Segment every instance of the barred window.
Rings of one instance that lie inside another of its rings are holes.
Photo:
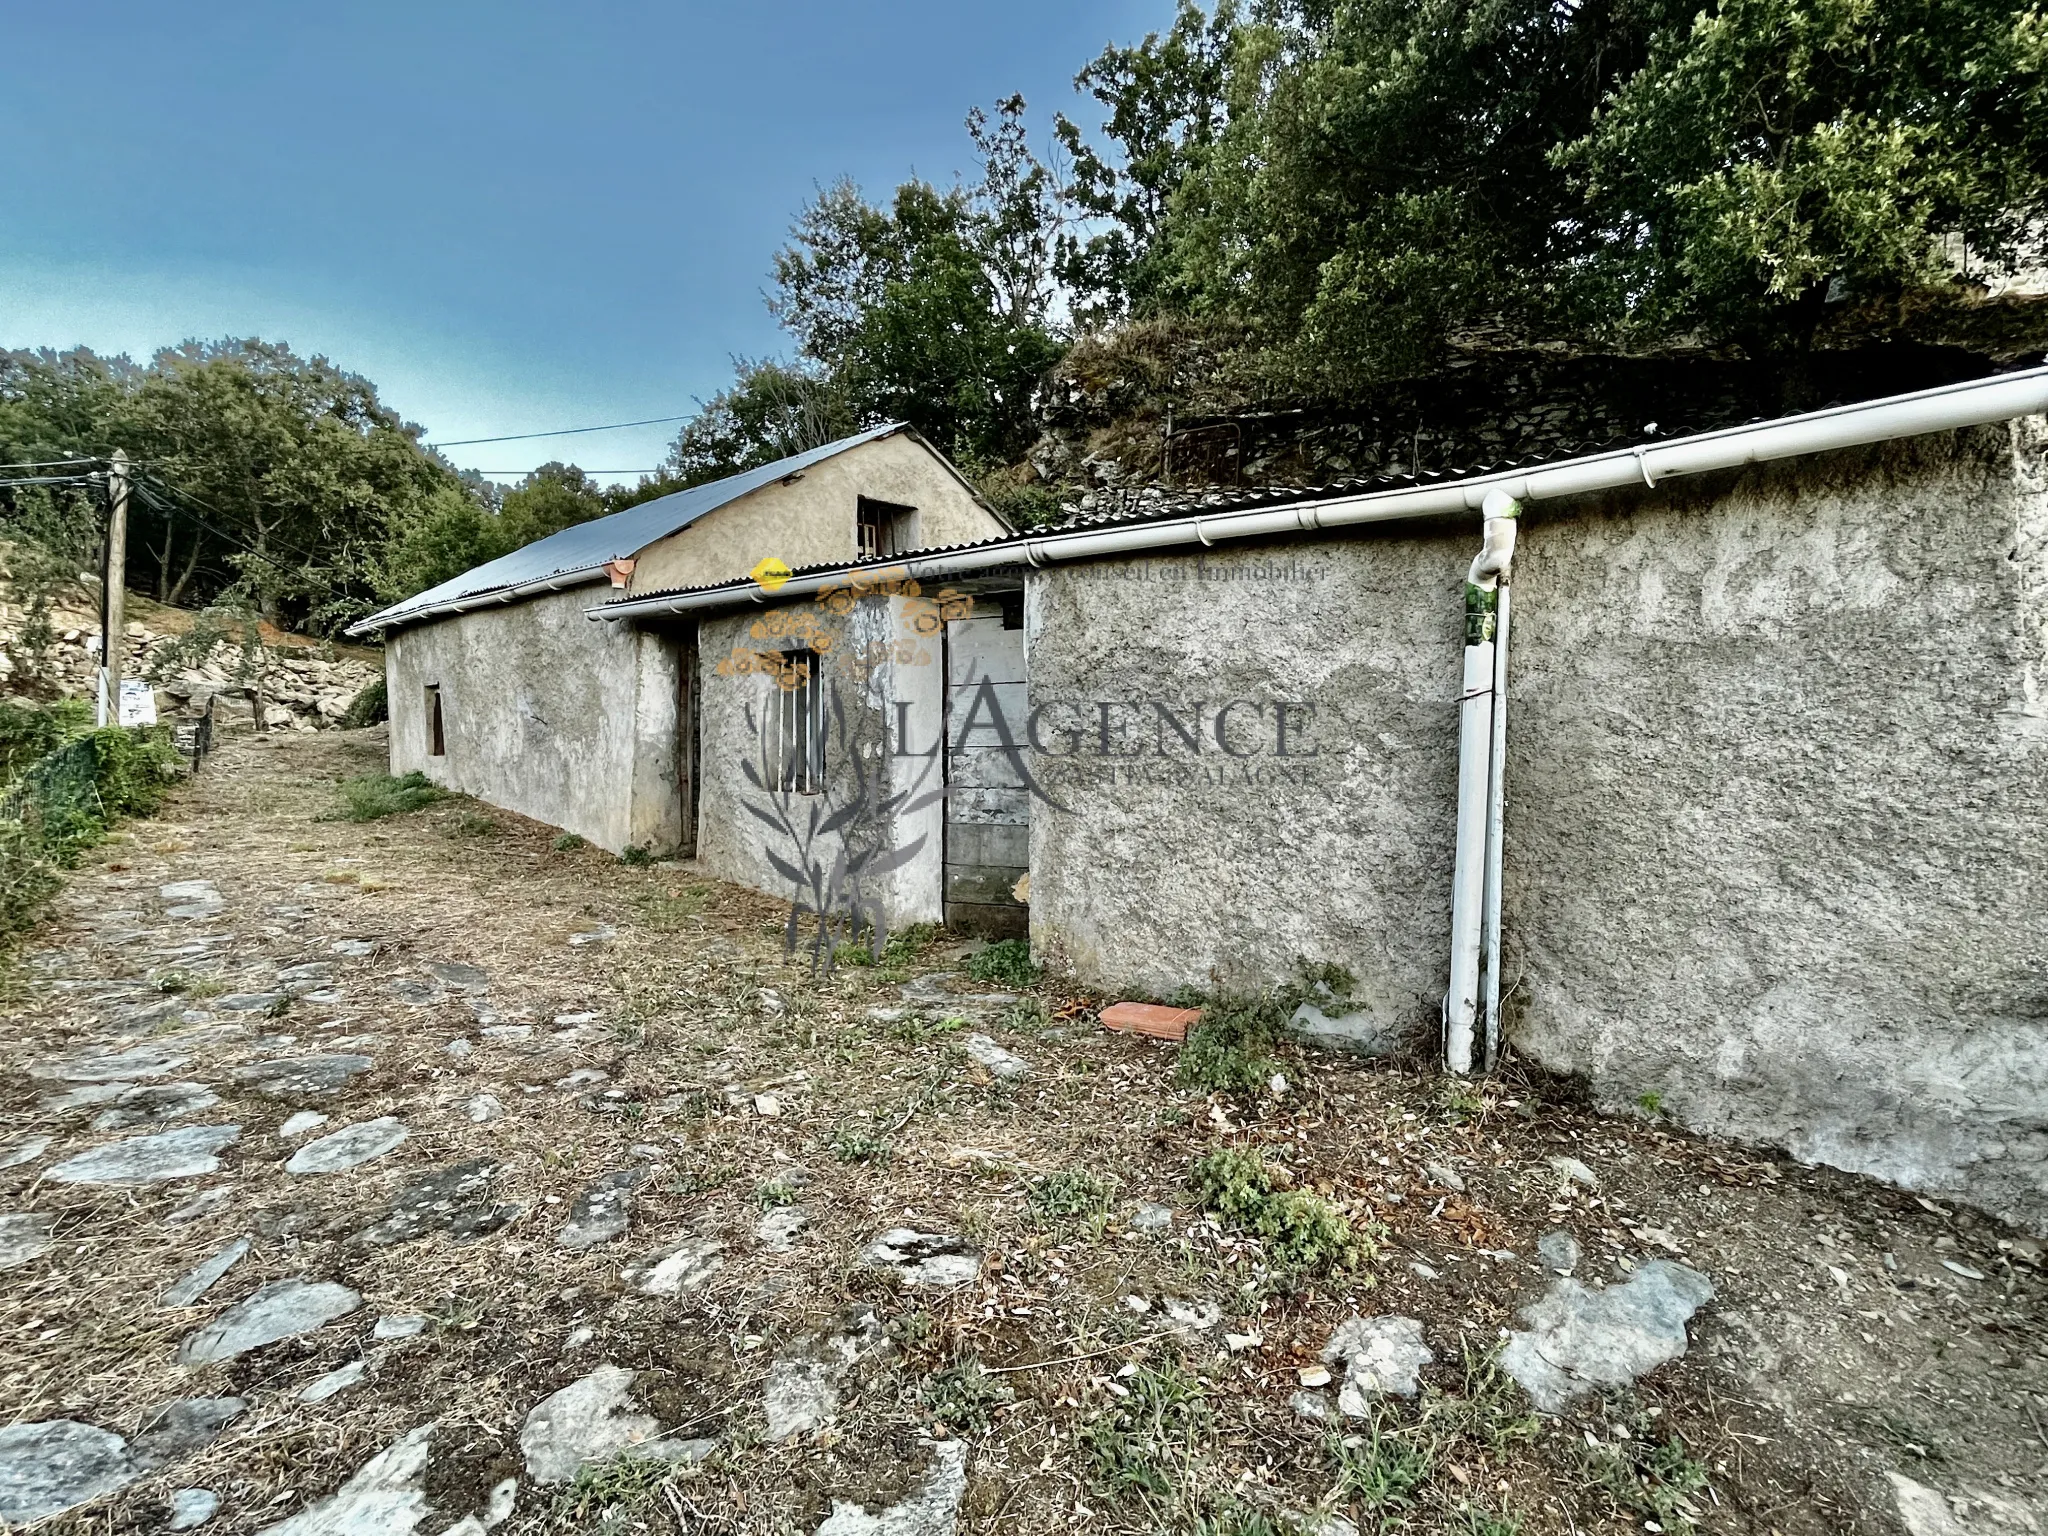
[[[765,749],[768,781],[784,791],[800,794],[821,793],[824,781],[824,691],[819,674],[819,654],[807,648],[782,652],[784,667],[768,709]]]

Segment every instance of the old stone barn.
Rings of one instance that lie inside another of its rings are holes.
[[[2048,372],[2037,370],[1585,457],[1321,496],[1254,492],[1089,527],[1012,535],[928,446],[888,428],[549,539],[385,614],[393,764],[617,848],[694,856],[705,872],[888,925],[944,919],[972,932],[1028,933],[1039,959],[1091,989],[1134,997],[1274,985],[1310,966],[1349,974],[1298,1022],[1339,1047],[1442,1050],[1454,1065],[1485,1065],[1493,1041],[1587,1081],[1608,1108],[1641,1108],[2048,1226],[2048,428]]]

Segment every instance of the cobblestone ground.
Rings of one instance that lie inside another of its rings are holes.
[[[1187,1083],[1174,1048],[1103,1032],[1093,999],[996,968],[942,934],[822,977],[783,956],[779,907],[678,864],[638,869],[462,799],[364,824],[340,819],[339,780],[381,769],[380,731],[232,739],[156,821],[131,825],[90,857],[12,967],[0,1085],[0,1519],[51,1531],[460,1533],[541,1530],[917,1533],[1079,1530],[1569,1532],[2037,1531],[2048,1518],[2048,1315],[2037,1244],[1967,1211],[1644,1122],[1597,1119],[1562,1085],[1526,1079],[1455,1088],[1418,1066],[1280,1051],[1277,1077],[1228,1093]],[[1267,1188],[1203,1191],[1195,1162],[1220,1146],[1260,1154]]]

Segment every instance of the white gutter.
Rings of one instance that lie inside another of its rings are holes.
[[[509,603],[525,597],[552,592],[605,579],[604,566],[598,566],[581,570],[566,572],[518,585],[465,595],[421,608],[374,615],[348,627],[345,633],[351,636],[381,631],[426,619]]]
[[[1498,490],[1524,503],[1662,482],[1669,479],[2048,412],[2048,368],[2036,368],[1909,394],[1527,468],[1450,481],[1268,509],[1227,512],[1105,529],[1057,533],[889,562],[915,579],[966,576],[980,570],[1023,562],[1033,566],[1404,519],[1470,513],[1481,509],[1489,493]],[[610,603],[588,611],[588,618],[610,620],[680,613],[721,606],[762,593],[752,584],[729,585]],[[772,594],[772,600],[807,595],[864,568],[851,565],[794,577]]]

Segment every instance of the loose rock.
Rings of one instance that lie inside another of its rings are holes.
[[[54,1214],[41,1212],[0,1214],[0,1271],[10,1270],[31,1263],[49,1250],[54,1244]]]
[[[240,1139],[239,1126],[202,1126],[184,1128],[151,1136],[130,1139],[76,1156],[50,1169],[45,1176],[56,1183],[138,1184],[201,1176],[218,1171],[220,1164],[216,1153]]]
[[[250,1251],[251,1241],[245,1237],[237,1240],[199,1264],[163,1292],[161,1302],[162,1306],[175,1308],[189,1306],[196,1302],[237,1262]]]
[[[212,1444],[228,1424],[245,1412],[249,1404],[239,1397],[184,1399],[167,1404],[148,1417],[128,1448],[132,1459],[142,1468],[153,1470],[189,1456]]]
[[[1554,1229],[1543,1234],[1537,1242],[1538,1254],[1545,1267],[1558,1274],[1568,1276],[1574,1272],[1582,1257],[1582,1249],[1577,1239],[1570,1233],[1561,1229]]]
[[[1434,1361],[1433,1352],[1425,1345],[1420,1320],[1402,1316],[1385,1316],[1370,1318],[1353,1317],[1339,1326],[1319,1356],[1327,1366],[1342,1362],[1346,1373],[1339,1390],[1338,1407],[1347,1417],[1366,1418],[1373,1414],[1372,1398],[1387,1394],[1413,1399],[1419,1390],[1419,1370]]]
[[[860,1505],[835,1498],[831,1512],[817,1530],[816,1536],[952,1536],[957,1527],[958,1509],[966,1487],[967,1446],[959,1440],[923,1443],[932,1449],[933,1459],[923,1479],[904,1501],[871,1514]]]
[[[432,961],[423,968],[432,979],[448,990],[463,993],[479,993],[488,990],[490,978],[487,970],[472,964],[448,961]]]
[[[281,1137],[293,1138],[327,1123],[330,1117],[322,1113],[311,1111],[300,1111],[290,1116],[280,1125],[278,1133]]]
[[[397,1194],[381,1217],[359,1235],[362,1241],[373,1246],[387,1246],[415,1239],[435,1231],[447,1231],[459,1238],[475,1238],[497,1230],[521,1211],[517,1204],[493,1205],[487,1200],[496,1165],[481,1158],[429,1171],[408,1182]]]
[[[474,1123],[487,1123],[502,1117],[504,1112],[502,1104],[493,1094],[479,1094],[466,1101],[465,1112],[468,1118]]]
[[[368,1462],[333,1495],[315,1503],[285,1521],[263,1528],[258,1536],[409,1536],[430,1511],[421,1483],[429,1455],[434,1423],[411,1431]]]
[[[40,1079],[76,1083],[103,1083],[166,1075],[187,1063],[187,1058],[154,1046],[140,1046],[120,1053],[85,1053],[29,1066],[29,1075]]]
[[[218,1496],[210,1490],[199,1488],[186,1488],[175,1491],[172,1496],[168,1529],[172,1531],[191,1530],[207,1522],[217,1511],[219,1504]]]
[[[971,1282],[980,1276],[981,1253],[960,1236],[923,1233],[905,1227],[888,1230],[872,1241],[862,1250],[861,1261],[865,1266],[892,1270],[906,1287],[947,1288]]]
[[[261,1061],[234,1069],[235,1077],[253,1091],[266,1096],[281,1097],[329,1093],[340,1089],[353,1077],[370,1070],[374,1062],[367,1056],[348,1054],[326,1054]]]
[[[1162,1231],[1171,1230],[1173,1215],[1171,1207],[1154,1202],[1142,1202],[1134,1210],[1131,1221],[1133,1228],[1142,1231]]]
[[[672,1297],[700,1287],[723,1265],[723,1245],[713,1239],[692,1237],[664,1248],[622,1271],[621,1280],[634,1289],[651,1296]]]
[[[53,1139],[49,1134],[25,1137],[0,1149],[0,1169],[20,1166],[36,1160],[41,1157],[50,1145]]]
[[[757,1223],[755,1231],[756,1238],[770,1251],[787,1253],[792,1250],[796,1239],[810,1224],[810,1218],[804,1211],[792,1206],[781,1206],[765,1212]]]
[[[0,1427],[0,1521],[25,1524],[45,1519],[123,1487],[142,1474],[121,1436],[77,1421],[60,1420]]]
[[[687,1463],[702,1460],[714,1446],[710,1440],[675,1441],[662,1438],[660,1426],[652,1416],[633,1412],[631,1389],[636,1373],[623,1367],[606,1365],[542,1400],[526,1416],[519,1442],[527,1471],[538,1483],[549,1484],[571,1481],[582,1468],[629,1450],[637,1457]]]
[[[1527,1391],[1539,1411],[1558,1414],[1573,1396],[1593,1389],[1626,1386],[1659,1365],[1682,1356],[1688,1346],[1685,1324],[1697,1309],[1715,1296],[1711,1280],[1699,1271],[1665,1260],[1651,1260],[1641,1265],[1625,1284],[1593,1290],[1572,1279],[1558,1279],[1544,1297],[1521,1312],[1530,1331],[1512,1333],[1500,1357],[1501,1367]]]
[[[572,1204],[569,1220],[557,1231],[555,1240],[559,1247],[575,1250],[584,1249],[620,1236],[626,1231],[630,1218],[630,1208],[634,1191],[650,1177],[650,1169],[630,1168],[606,1174],[585,1188]]]
[[[378,1319],[373,1328],[373,1339],[379,1341],[401,1340],[418,1336],[427,1329],[430,1320],[422,1314],[387,1315]]]
[[[305,1403],[320,1403],[359,1383],[366,1373],[366,1361],[355,1360],[323,1375],[299,1391],[298,1398]]]
[[[200,1365],[227,1360],[282,1339],[313,1331],[360,1308],[361,1298],[357,1292],[336,1283],[290,1280],[268,1283],[243,1302],[231,1308],[184,1340],[178,1351],[179,1364]]]
[[[409,1137],[409,1129],[394,1117],[384,1117],[349,1126],[305,1144],[284,1164],[286,1172],[297,1175],[331,1174],[351,1169],[393,1150]]]
[[[214,1011],[229,1014],[243,1014],[268,1013],[288,1000],[284,992],[233,993],[220,997],[212,1005]]]
[[[112,1106],[93,1120],[92,1129],[96,1131],[119,1130],[142,1124],[157,1124],[195,1114],[219,1104],[219,1096],[201,1082],[180,1082],[168,1084],[131,1087],[117,1096]]]
[[[968,1035],[962,1040],[962,1048],[969,1057],[1001,1081],[1015,1080],[1028,1074],[1031,1068],[1027,1061],[1004,1048],[988,1035],[976,1032]]]

